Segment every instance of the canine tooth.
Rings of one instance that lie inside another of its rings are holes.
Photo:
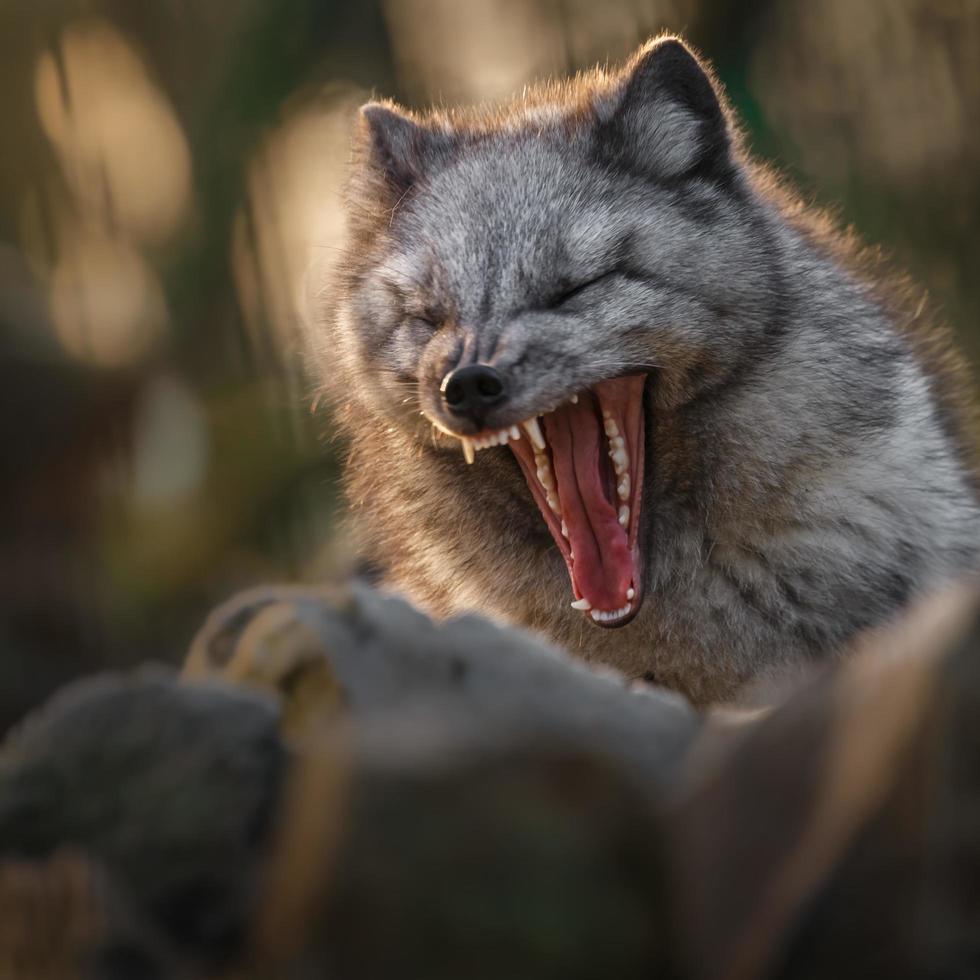
[[[512,425],[509,430],[509,435],[512,440],[519,440],[520,436],[520,430],[517,425]]]
[[[628,524],[630,513],[629,507],[624,504],[619,508],[618,520],[621,526],[625,528]]]
[[[627,590],[626,597],[628,600],[632,600],[635,596],[635,590],[631,587]]]
[[[610,418],[605,418],[604,423],[604,429],[606,434],[611,438],[619,436],[619,432],[618,427],[614,419]]]
[[[568,536],[568,530],[565,522],[562,520],[561,527],[561,533],[567,540]]]
[[[617,488],[617,492],[620,499],[624,501],[628,500],[630,489],[630,478],[628,473],[623,476],[623,478]]]
[[[616,449],[610,454],[614,464],[617,475],[622,475],[628,465],[629,459],[624,449]]]
[[[534,447],[540,450],[546,449],[546,443],[542,433],[538,419],[534,417],[523,422],[522,424],[530,439]]]
[[[465,460],[467,464],[472,464],[475,459],[475,454],[472,441],[466,437],[461,437],[462,449]]]
[[[583,598],[571,603],[571,608],[578,610],[588,611],[592,609],[591,604],[587,598]]]

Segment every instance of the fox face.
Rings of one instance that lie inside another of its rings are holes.
[[[767,254],[769,232],[742,177],[728,115],[704,69],[681,42],[669,38],[646,47],[619,76],[586,78],[493,116],[412,118],[385,104],[362,108],[352,210],[353,262],[346,285],[347,357],[370,389],[370,408],[428,448],[473,460],[476,452],[500,446],[513,455],[569,572],[573,605],[599,627],[623,626],[637,614],[644,596],[640,542],[648,412],[672,411],[723,381],[767,342],[775,326],[778,269]]]

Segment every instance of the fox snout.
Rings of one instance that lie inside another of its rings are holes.
[[[504,374],[489,364],[477,363],[455,369],[446,374],[440,386],[440,392],[445,409],[452,417],[471,422],[478,431],[484,429],[492,412],[505,404],[508,398],[508,383]]]

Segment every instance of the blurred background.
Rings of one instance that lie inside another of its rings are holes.
[[[301,280],[311,258],[328,267],[344,239],[341,199],[352,112],[370,95],[390,96],[412,106],[505,98],[529,81],[623,58],[651,33],[680,31],[713,61],[745,125],[751,147],[793,178],[809,200],[828,205],[907,268],[946,313],[974,365],[980,353],[980,0],[774,0],[31,0],[0,0],[0,106],[4,119],[0,174],[0,731],[57,685],[81,673],[153,658],[177,662],[208,609],[240,587],[266,580],[322,580],[342,573],[351,561],[337,492],[338,454],[328,420],[310,406],[297,325]]]

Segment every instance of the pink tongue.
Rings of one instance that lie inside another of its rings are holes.
[[[572,563],[572,579],[577,595],[586,598],[595,609],[609,611],[621,608],[626,602],[626,593],[632,582],[633,566],[626,530],[619,524],[617,508],[607,499],[603,486],[601,453],[605,451],[599,421],[592,398],[582,396],[577,404],[569,404],[544,417],[547,438],[552,450],[552,460],[562,511],[574,559]]]

